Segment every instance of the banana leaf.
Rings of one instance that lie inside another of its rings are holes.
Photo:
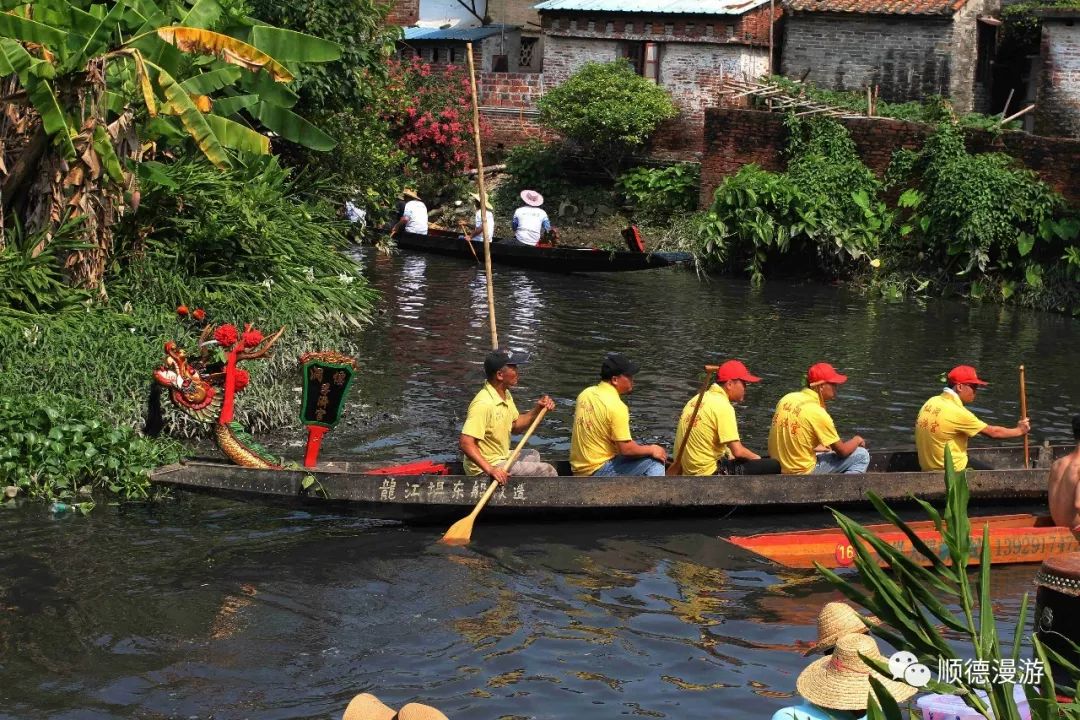
[[[152,86],[144,58],[138,50],[132,51],[136,67],[136,72],[137,78],[149,116],[154,119],[158,114],[156,96]]]
[[[40,78],[29,78],[30,82],[26,86],[28,96],[35,108],[41,116],[43,126],[48,134],[53,137],[59,146],[65,158],[70,160],[75,158],[76,152],[70,134],[70,127],[51,86],[47,80]]]
[[[179,84],[190,94],[203,95],[212,93],[226,87],[233,85],[243,72],[239,68],[230,65],[189,77]]]
[[[253,75],[247,74],[243,75],[239,81],[240,88],[246,92],[258,94],[262,101],[281,108],[292,108],[298,102],[298,95],[285,86],[276,82],[265,72],[258,72]]]
[[[65,0],[38,0],[34,4],[34,17],[38,22],[55,27],[68,27],[76,33],[83,35],[91,34],[101,21],[97,17],[74,6]],[[0,2],[0,8],[7,9],[4,5],[12,5],[25,4],[25,0],[16,1],[10,3]]]
[[[185,129],[205,156],[218,168],[231,168],[231,162],[228,155],[202,113],[196,107],[189,96],[174,78],[161,67],[147,61],[147,65],[153,68],[157,74],[157,81],[163,92],[172,112],[178,114]]]
[[[217,0],[197,0],[188,12],[181,17],[179,25],[197,28],[209,28],[217,21],[221,14],[222,10],[221,6]]]
[[[253,108],[259,101],[258,95],[239,95],[214,99],[214,113],[221,116],[227,117],[235,114],[243,110]]]
[[[210,114],[205,118],[223,146],[253,154],[266,155],[270,150],[269,138],[241,124],[217,115]]]
[[[69,68],[73,70],[82,67],[92,54],[106,48],[112,34],[119,25],[127,6],[124,0],[118,0],[109,11],[100,21],[89,36],[80,51],[70,59],[69,63],[73,63],[77,66]]]
[[[110,179],[117,183],[121,183],[125,180],[123,170],[110,138],[104,126],[100,125],[95,125],[92,145],[102,161],[103,166]]]
[[[56,49],[63,47],[69,37],[69,33],[39,22],[21,17],[9,12],[0,12],[0,35],[25,42],[30,42]]]
[[[177,26],[159,27],[156,32],[161,39],[186,53],[213,55],[225,62],[239,66],[253,72],[264,69],[278,82],[291,82],[294,78],[287,68],[265,53],[254,47],[235,38],[205,29]]]
[[[271,56],[281,61],[294,61],[315,63],[332,61],[340,59],[342,49],[339,44],[300,32],[263,25],[256,25],[251,32],[251,44]]]
[[[266,102],[259,102],[252,111],[253,115],[269,129],[289,140],[318,151],[330,151],[336,146],[336,141],[331,137],[305,119],[290,110],[272,105]]]

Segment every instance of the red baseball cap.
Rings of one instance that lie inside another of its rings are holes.
[[[717,371],[717,381],[721,383],[731,380],[739,380],[752,383],[759,382],[762,378],[752,375],[743,363],[737,360],[729,360],[720,365]]]
[[[819,384],[824,383],[842,384],[848,380],[847,376],[839,373],[828,363],[817,363],[809,368],[807,375],[807,379],[808,385],[812,387]]]
[[[959,365],[950,370],[947,376],[948,384],[953,385],[959,384],[978,385],[989,385],[986,381],[979,379],[975,368],[968,365]]]

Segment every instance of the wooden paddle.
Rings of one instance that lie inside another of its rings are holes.
[[[1025,369],[1024,365],[1019,365],[1019,384],[1021,412],[1021,419],[1027,418],[1027,408],[1025,382]],[[1025,469],[1030,467],[1029,446],[1029,437],[1026,433],[1024,436],[1024,465]]]
[[[687,429],[676,453],[674,460],[670,466],[666,469],[665,474],[669,476],[678,475],[681,473],[681,459],[695,421],[698,414],[706,392],[714,380],[715,374],[720,367],[716,365],[705,365],[706,377],[701,387],[696,404],[690,417]]]
[[[479,263],[480,261],[472,242],[468,234],[467,226],[464,220],[459,221],[459,225],[465,236],[464,241],[469,248],[476,262]]]
[[[493,480],[470,514],[453,524],[439,542],[452,545],[464,545],[469,543],[475,519],[494,493],[499,484],[498,481]],[[544,407],[540,411],[523,436],[504,465],[504,469],[509,472],[524,446],[546,413],[548,408]]]

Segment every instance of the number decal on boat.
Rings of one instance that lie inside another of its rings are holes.
[[[838,564],[845,567],[852,565],[855,554],[853,546],[850,544],[838,543],[835,549],[835,558]]]

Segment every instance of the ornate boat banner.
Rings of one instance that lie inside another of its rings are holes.
[[[354,374],[358,367],[354,358],[335,351],[305,353],[300,359],[302,382],[301,420],[308,428],[308,441],[304,463],[305,467],[313,467],[316,463],[322,438],[326,432],[337,424],[343,415],[346,396]]]

